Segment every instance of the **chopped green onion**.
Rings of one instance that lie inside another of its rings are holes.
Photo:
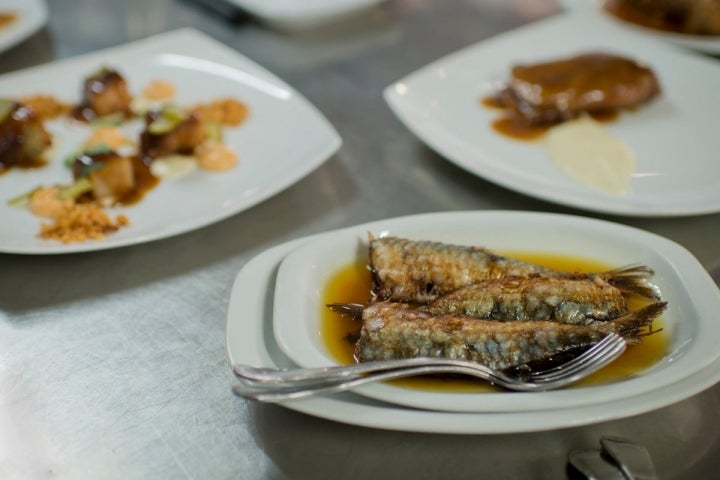
[[[61,188],[57,194],[57,198],[61,200],[74,199],[87,192],[92,190],[92,184],[90,180],[86,177],[82,177],[73,184],[69,186]]]
[[[168,104],[164,106],[159,112],[159,116],[150,123],[147,129],[150,134],[157,135],[165,134],[171,131],[188,118],[188,113],[177,106]]]
[[[42,187],[36,187],[30,191],[18,196],[13,198],[8,201],[8,205],[12,207],[23,207],[27,206],[33,194],[38,191]]]
[[[0,122],[4,122],[7,117],[12,111],[14,107],[15,103],[11,100],[5,99],[0,99]]]
[[[208,121],[203,124],[205,135],[206,140],[211,142],[222,143],[223,138],[223,134],[222,127],[216,122],[212,121]]]

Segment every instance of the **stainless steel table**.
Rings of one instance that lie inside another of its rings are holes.
[[[280,33],[245,19],[231,21],[190,0],[49,0],[50,18],[47,27],[17,47],[0,55],[0,71],[5,72],[107,47],[179,27],[192,26],[233,47],[285,79],[313,102],[337,128],[345,141],[339,153],[301,182],[250,210],[198,231],[147,244],[96,253],[55,256],[0,255],[0,478],[231,478],[254,479],[309,478],[475,478],[565,478],[567,451],[581,447],[594,448],[602,434],[625,436],[647,445],[663,478],[710,478],[720,472],[720,386],[677,404],[640,416],[583,427],[529,434],[461,436],[384,431],[333,423],[274,406],[255,404],[233,396],[224,340],[227,301],[234,276],[248,260],[271,245],[309,234],[386,217],[432,211],[478,209],[528,210],[585,214],[516,194],[465,173],[426,148],[397,121],[381,99],[381,88],[438,57],[503,31],[557,12],[555,2],[534,0],[392,0],[345,22],[303,33]],[[707,267],[720,263],[720,214],[676,219],[642,219],[603,217],[661,234],[683,244]]]

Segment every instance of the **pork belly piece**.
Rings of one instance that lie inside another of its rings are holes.
[[[506,89],[500,93],[502,103],[513,110],[531,123],[551,123],[565,120],[575,117],[584,112],[593,112],[634,107],[644,103],[659,94],[661,89],[657,78],[651,69],[633,60],[615,55],[604,53],[587,53],[569,58],[531,65],[517,65],[512,68],[512,77]]]
[[[40,156],[51,144],[51,136],[44,127],[42,120],[34,111],[23,104],[8,100],[0,100],[0,171],[15,166],[29,167],[42,165],[46,162],[41,160]]]
[[[86,177],[91,181],[93,198],[104,203],[115,203],[127,196],[135,189],[135,178],[132,158],[119,155],[113,151],[108,150],[94,153],[82,153],[77,156],[72,166],[73,174],[76,180],[80,178]]]
[[[159,111],[149,112],[145,118],[145,128],[141,134],[140,141],[140,150],[144,160],[148,162],[162,156],[173,154],[184,154],[189,155],[193,153],[195,148],[205,141],[206,135],[204,125],[195,114],[185,112],[176,107],[166,107]]]
[[[84,121],[91,121],[97,118],[115,114],[127,115],[132,98],[125,78],[118,72],[111,69],[104,68],[85,79],[83,87],[82,102],[73,110],[73,115],[76,119]]]

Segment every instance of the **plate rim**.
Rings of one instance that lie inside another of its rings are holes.
[[[291,30],[309,28],[341,18],[369,8],[385,0],[327,0],[318,4],[308,6],[291,0],[227,0],[232,4],[246,11],[268,24]]]
[[[182,53],[182,46],[191,42],[204,48],[210,48],[218,55],[232,57],[243,70],[288,92],[289,98],[310,117],[323,140],[307,158],[300,168],[286,171],[283,177],[269,185],[262,185],[257,188],[251,198],[234,199],[230,204],[201,219],[183,219],[154,232],[117,239],[109,236],[105,240],[65,244],[54,242],[41,245],[5,246],[0,238],[0,253],[30,255],[50,255],[80,253],[113,249],[157,241],[201,229],[242,212],[267,200],[298,182],[318,168],[340,150],[343,142],[338,132],[321,111],[298,91],[270,71],[233,48],[192,27],[184,27],[114,46],[0,75],[0,80],[7,81],[52,70],[66,68],[74,64],[140,51],[145,55],[156,53]]]

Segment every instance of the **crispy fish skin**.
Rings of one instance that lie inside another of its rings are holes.
[[[499,278],[505,276],[526,276],[536,273],[551,273],[552,270],[536,265],[496,255],[484,248],[453,245],[429,241],[414,241],[396,237],[383,237],[372,239],[369,246],[370,268],[373,280],[373,293],[381,300],[389,299],[399,301],[428,302],[459,288],[478,281]]]
[[[627,305],[622,292],[599,277],[566,278],[535,276],[525,278],[509,277],[479,282],[456,290],[437,299],[424,306],[423,310],[434,315],[463,315],[483,319],[506,321],[522,321],[539,320],[573,324],[586,324],[599,320],[609,320],[627,314]]]
[[[624,292],[632,292],[651,299],[660,299],[659,295],[646,281],[654,272],[644,265],[632,265],[601,273],[583,274],[561,272],[527,262],[501,256],[481,247],[462,246],[430,241],[416,241],[397,237],[387,236],[371,239],[369,245],[369,265],[372,276],[373,294],[375,299],[424,303],[430,302],[447,293],[477,282],[505,277],[526,277],[535,275],[560,276],[567,278],[594,277],[599,276]]]
[[[476,362],[493,368],[502,369],[522,365],[532,361],[545,359],[570,349],[591,346],[611,332],[619,333],[629,344],[638,343],[643,335],[642,330],[664,311],[666,303],[656,302],[635,312],[611,321],[592,323],[588,325],[574,325],[543,321],[521,322],[501,322],[454,315],[433,316],[408,304],[388,302],[378,302],[364,309],[362,317],[363,324],[360,338],[356,345],[355,356],[359,362],[421,357],[436,357],[460,359]]]

